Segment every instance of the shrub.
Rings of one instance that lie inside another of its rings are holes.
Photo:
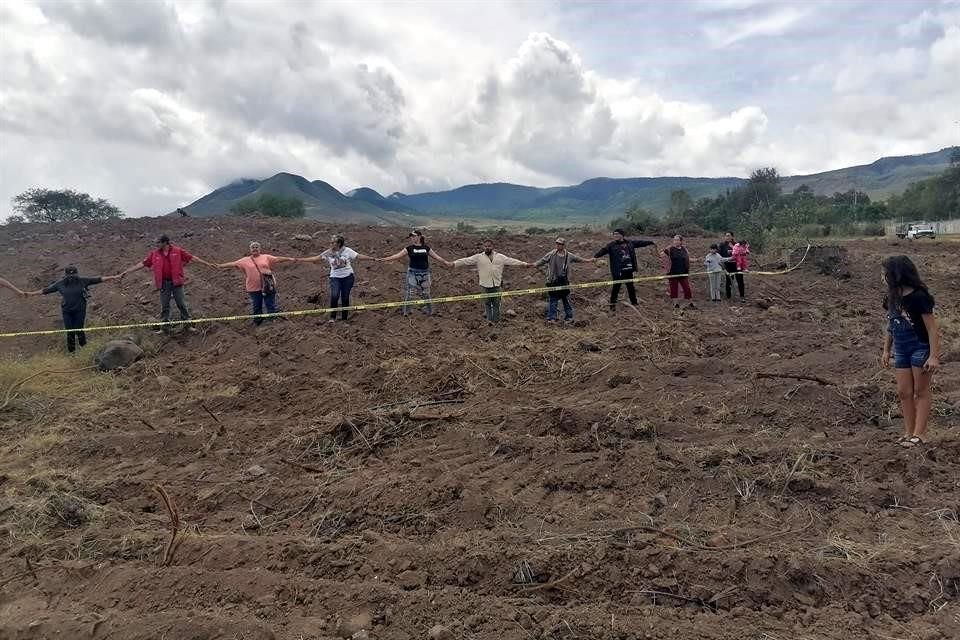
[[[231,209],[231,213],[238,215],[263,215],[271,217],[294,218],[301,218],[305,216],[305,209],[303,201],[298,198],[286,198],[271,194],[262,194],[257,197],[247,198],[236,203]]]

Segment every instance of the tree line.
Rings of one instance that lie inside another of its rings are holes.
[[[670,206],[666,216],[661,218],[638,206],[630,206],[623,215],[610,223],[610,228],[623,228],[633,233],[696,233],[702,230],[717,232],[731,230],[760,247],[771,236],[795,233],[803,235],[831,235],[838,232],[852,232],[862,235],[884,235],[883,221],[890,219],[919,220],[940,220],[960,216],[960,148],[953,150],[948,168],[940,175],[910,184],[902,194],[893,196],[886,201],[873,201],[866,193],[853,189],[828,196],[815,194],[805,183],[788,193],[783,193],[781,177],[775,168],[762,168],[754,171],[743,185],[713,197],[702,198],[695,201],[683,189],[672,192]]]

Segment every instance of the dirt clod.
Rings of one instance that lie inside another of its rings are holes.
[[[441,625],[436,625],[429,630],[428,635],[428,640],[453,640],[454,636],[452,630],[445,626]]]

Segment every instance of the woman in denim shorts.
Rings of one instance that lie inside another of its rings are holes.
[[[940,345],[938,325],[933,312],[935,301],[920,278],[915,266],[907,256],[892,256],[883,262],[883,276],[889,290],[883,302],[889,318],[881,360],[882,367],[889,367],[892,352],[894,363],[898,394],[904,419],[904,434],[897,440],[902,446],[909,447],[925,444],[927,437],[927,426],[931,405],[930,384],[933,373],[939,367]]]

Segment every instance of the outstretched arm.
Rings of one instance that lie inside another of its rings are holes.
[[[3,278],[0,278],[0,286],[7,288],[19,295],[23,295],[25,293],[9,281]]]
[[[318,255],[309,257],[294,258],[293,260],[296,262],[311,263],[317,263],[324,259],[326,254],[323,253]]]
[[[403,249],[392,255],[379,259],[381,261],[386,262],[396,260],[402,258],[407,253],[406,249]],[[431,250],[430,254],[433,255],[433,251]]]
[[[430,257],[434,258],[443,264],[447,266],[452,266],[453,264],[445,259],[437,253],[432,249],[431,249],[429,253]],[[400,253],[406,253],[405,252]]]
[[[471,256],[454,260],[453,265],[454,267],[469,266],[475,266],[478,262],[480,254],[476,254]]]
[[[192,256],[190,260],[185,262],[195,261],[205,266],[213,268],[217,268],[217,265],[196,256]]]
[[[136,271],[148,267],[143,262],[139,262],[134,265],[123,271],[118,275],[121,279],[127,275]]]
[[[524,266],[535,266],[534,264],[530,263],[504,255],[503,260],[505,265]]]
[[[370,260],[378,261],[379,259],[375,257],[363,254],[358,252],[355,259]]]

